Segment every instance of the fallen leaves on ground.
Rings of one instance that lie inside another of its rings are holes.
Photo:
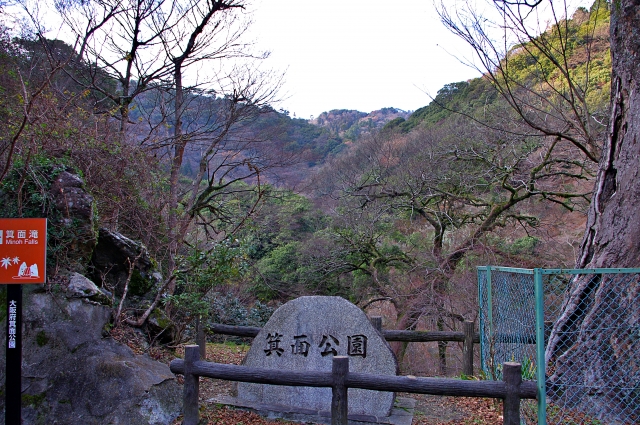
[[[109,334],[111,338],[120,343],[128,346],[136,355],[146,354],[155,360],[168,364],[177,356],[173,350],[158,346],[148,344],[145,337],[141,332],[141,331],[125,325],[121,325],[110,329]]]
[[[490,425],[503,425],[502,408],[502,404],[492,399],[464,397],[441,397],[444,404],[451,408],[455,406],[456,410],[460,410],[466,412],[467,416],[463,419],[448,421],[439,421],[432,418],[428,419],[424,418],[417,412],[411,425],[469,425],[473,424]]]
[[[266,419],[255,413],[230,408],[226,406],[219,407],[215,406],[212,408],[206,407],[200,411],[200,425],[282,425],[289,422],[280,420],[276,421],[271,421]],[[182,422],[181,418],[178,418],[173,425],[180,425]]]
[[[247,345],[239,345],[232,343],[226,343],[222,344],[207,344],[207,361],[219,363],[240,365],[250,347]]]

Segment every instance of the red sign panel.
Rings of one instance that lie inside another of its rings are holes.
[[[46,218],[22,218],[20,219],[0,219],[0,283],[7,284],[32,284],[45,283],[46,275],[47,222]]]

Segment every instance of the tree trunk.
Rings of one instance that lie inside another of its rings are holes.
[[[640,234],[640,223],[635,212],[640,211],[640,169],[637,164],[640,150],[640,55],[640,0],[625,0],[613,3],[611,19],[612,88],[611,95],[612,109],[609,134],[604,147],[589,215],[585,237],[582,244],[578,267],[638,267],[640,258],[640,246],[638,242]]]
[[[181,240],[183,236],[180,231],[178,206],[179,180],[186,144],[183,136],[182,127],[182,116],[184,105],[184,91],[182,83],[182,71],[181,62],[174,60],[174,79],[175,89],[174,112],[175,116],[174,121],[173,147],[174,151],[171,164],[169,190],[170,190],[168,218],[169,236],[169,252],[167,268],[170,275],[173,274],[176,267],[176,258]],[[168,288],[169,295],[175,293],[175,281]]]
[[[638,354],[640,350],[640,339],[636,336],[640,321],[639,309],[640,285],[638,276],[622,278],[611,275],[579,276],[573,280],[561,314],[550,336],[546,354],[547,363],[551,362],[553,373],[549,379],[549,387],[553,393],[554,385],[567,385],[568,391],[556,397],[555,401],[568,404],[615,424],[618,418],[640,417],[640,402],[632,394],[638,383]],[[611,117],[609,133],[602,153],[585,234],[577,264],[577,268],[640,267],[640,169],[638,163],[640,149],[640,0],[613,0],[610,33],[612,61]],[[587,396],[577,394],[586,387],[594,388]],[[575,395],[570,388],[577,388]]]
[[[447,365],[446,354],[448,342],[444,341],[439,341],[438,346],[439,368],[441,376],[446,377],[447,375]],[[444,331],[444,320],[442,316],[438,316],[437,321],[437,327],[438,331]]]

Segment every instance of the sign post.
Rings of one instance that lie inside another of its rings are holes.
[[[29,218],[25,219],[0,219],[0,283],[7,284],[7,309],[6,344],[5,425],[19,425],[21,421],[21,375],[22,353],[22,284],[38,284],[46,282],[47,219],[42,218]]]
[[[21,374],[22,352],[22,285],[7,285],[7,343],[6,350],[5,419],[5,424],[21,424]]]

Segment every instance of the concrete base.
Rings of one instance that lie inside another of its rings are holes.
[[[219,396],[208,400],[207,403],[213,403],[231,406],[241,409],[253,411],[269,419],[283,419],[291,421],[304,423],[331,424],[331,416],[330,412],[291,407],[250,402],[233,397],[225,396]],[[349,425],[411,425],[414,413],[414,409],[416,401],[410,398],[397,397],[392,410],[390,416],[383,417],[379,417],[368,415],[349,415]]]

